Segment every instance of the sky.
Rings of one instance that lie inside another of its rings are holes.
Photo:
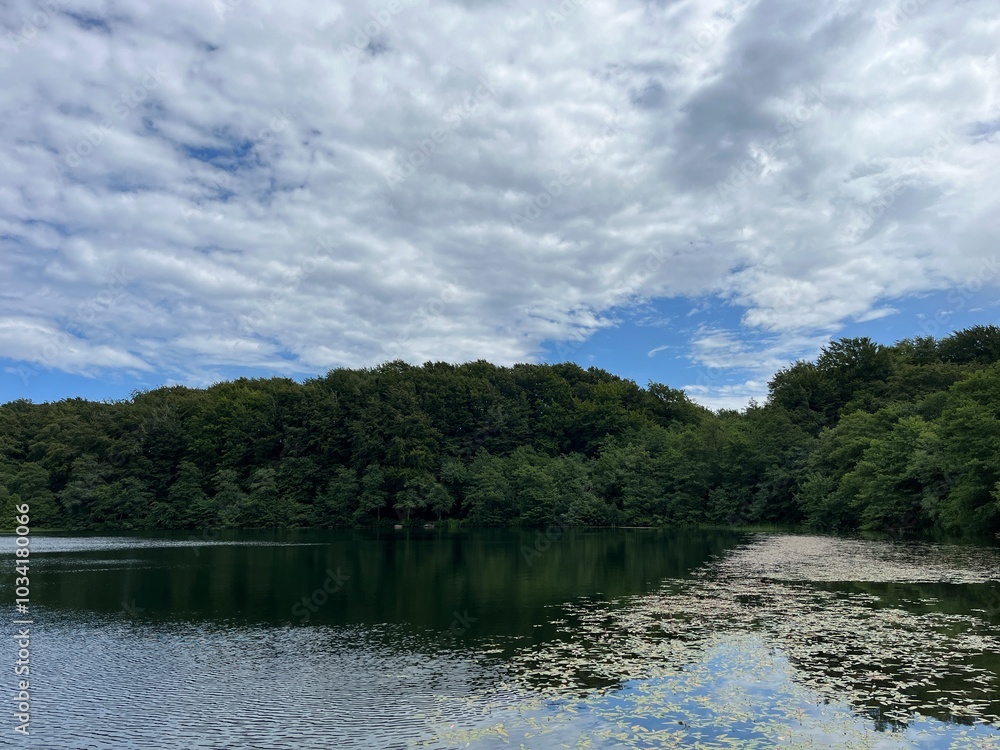
[[[0,372],[0,400],[126,399],[132,391],[173,384],[201,386],[238,376],[310,378],[336,367],[372,367],[386,361],[580,362],[633,379],[666,383],[711,408],[739,408],[764,398],[773,372],[843,336],[869,336],[884,343],[999,321],[1000,270],[1000,6],[993,0],[591,0],[266,2],[255,0],[173,0],[169,3],[10,0],[0,11]]]

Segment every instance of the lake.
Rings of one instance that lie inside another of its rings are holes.
[[[539,531],[414,529],[397,531],[215,532],[125,536],[37,535],[31,539],[31,736],[15,735],[9,710],[0,745],[36,748],[582,748],[745,747],[1000,748],[1000,548],[735,531],[561,530]],[[4,557],[3,595],[13,603],[13,554]],[[11,697],[16,687],[12,670],[4,668]],[[12,642],[6,650],[11,665],[17,654]]]

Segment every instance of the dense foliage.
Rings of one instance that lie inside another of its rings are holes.
[[[138,393],[125,402],[99,403],[76,399],[44,404],[16,401],[0,406],[0,500],[10,520],[14,503],[29,502],[35,528],[114,529],[319,526],[455,519],[478,525],[523,524],[668,525],[702,523],[801,523],[825,529],[932,530],[978,534],[1000,532],[1000,328],[979,325],[943,339],[920,338],[885,347],[864,338],[839,340],[826,347],[816,362],[798,362],[774,375],[766,405],[713,413],[693,403],[682,392],[653,382],[646,389],[598,369],[569,364],[498,367],[482,361],[460,365],[429,363],[419,368],[397,361],[369,370],[339,369],[301,384],[288,379],[237,380],[201,390],[173,387]]]

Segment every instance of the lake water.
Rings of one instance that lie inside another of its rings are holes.
[[[31,543],[31,736],[18,736],[8,709],[0,745],[36,748],[486,748],[839,747],[1000,748],[1000,549],[724,531],[586,530],[556,532],[422,530],[241,533],[237,532],[128,536],[34,536]],[[13,554],[4,559],[2,595],[13,604]],[[16,690],[12,668],[5,667],[8,694]],[[16,648],[10,638],[6,657],[13,666]]]

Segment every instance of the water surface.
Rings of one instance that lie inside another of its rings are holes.
[[[33,537],[32,546],[32,736],[26,741],[7,728],[1,741],[13,746],[55,748],[513,748],[804,747],[1000,747],[1000,553],[998,549],[722,531],[584,530],[561,533],[423,530],[385,532],[208,532],[174,535]],[[12,600],[12,570],[5,570],[3,595]]]

